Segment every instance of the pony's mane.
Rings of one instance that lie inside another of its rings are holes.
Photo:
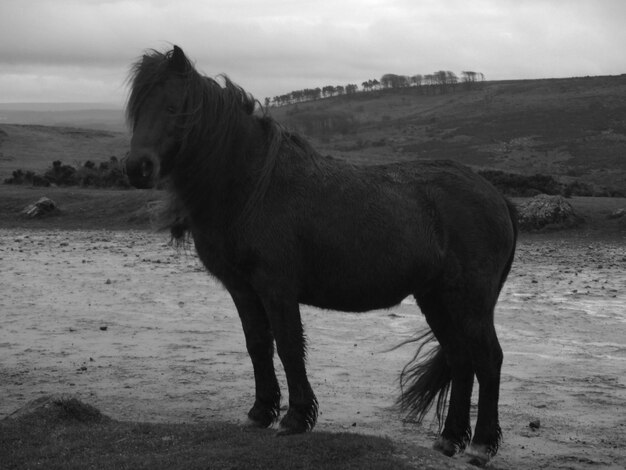
[[[215,80],[199,73],[191,62],[185,56],[185,72],[175,72],[185,80],[187,86],[186,91],[187,97],[183,113],[197,114],[202,104],[212,104],[214,107],[228,105],[244,111],[251,116],[259,103],[253,96],[231,81],[226,75],[222,75],[224,82],[223,87]],[[164,53],[154,50],[148,50],[143,57],[133,64],[130,71],[128,82],[130,86],[130,91],[126,108],[126,117],[128,124],[132,127],[138,116],[143,102],[155,86],[163,82],[173,74],[170,63],[174,50]]]
[[[241,127],[244,119],[256,119],[265,133],[266,139],[266,154],[264,163],[255,176],[256,183],[248,200],[239,218],[239,222],[246,222],[253,217],[269,186],[279,155],[295,152],[306,157],[315,159],[316,153],[303,138],[286,130],[268,114],[261,104],[249,93],[234,83],[225,75],[221,76],[223,85],[216,80],[199,73],[191,62],[185,57],[183,71],[172,69],[171,62],[175,50],[162,53],[151,49],[132,66],[129,77],[130,91],[126,108],[126,117],[129,128],[133,128],[141,112],[142,104],[154,87],[164,82],[175,74],[184,80],[186,97],[181,112],[181,124],[184,131],[184,137],[178,157],[182,160],[192,157],[195,171],[202,171],[202,167],[209,164],[225,167],[233,163],[229,150],[233,144],[236,133]],[[220,182],[213,181],[209,184],[214,186]],[[206,172],[207,177],[211,177],[211,172]],[[209,146],[199,144],[211,142]]]

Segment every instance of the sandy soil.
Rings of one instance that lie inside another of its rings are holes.
[[[0,418],[43,394],[70,392],[115,418],[129,420],[189,422],[211,420],[243,421],[253,398],[252,374],[237,315],[227,293],[203,271],[192,251],[178,251],[167,245],[167,236],[142,232],[0,230]],[[492,463],[493,468],[626,468],[626,242],[577,239],[527,238],[520,243],[516,262],[497,309],[496,323],[505,354],[500,407],[504,439],[499,455]],[[389,408],[398,393],[397,375],[413,354],[410,347],[387,351],[424,326],[424,319],[409,298],[393,310],[354,314],[331,312],[302,307],[309,344],[309,374],[320,403],[321,414],[317,429],[377,434],[430,447],[436,431],[435,423],[407,424]],[[540,419],[540,427],[533,431],[528,423]]]

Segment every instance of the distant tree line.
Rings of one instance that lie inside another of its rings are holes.
[[[336,96],[355,94],[358,90],[358,86],[355,84],[349,84],[344,86],[340,85],[336,86],[326,86],[322,88],[318,87],[314,89],[297,90],[283,95],[276,96],[272,98],[265,98],[265,106],[282,106],[284,105],[298,103]]]
[[[20,169],[13,171],[12,177],[4,180],[4,184],[26,185],[47,187],[52,185],[59,186],[74,186],[108,188],[128,188],[130,185],[124,171],[122,162],[113,155],[109,160],[97,164],[91,161],[73,166],[64,164],[59,160],[53,162],[51,167],[42,174],[37,174],[32,171],[24,171]]]
[[[382,76],[380,80],[372,79],[362,82],[361,89],[355,84],[342,85],[334,86],[330,85],[320,88],[297,90],[286,94],[265,98],[265,107],[282,106],[336,96],[349,95],[359,92],[369,92],[381,90],[409,88],[419,88],[422,93],[426,94],[447,93],[455,90],[460,86],[467,90],[474,88],[485,79],[484,74],[472,71],[462,71],[460,79],[454,72],[441,70],[432,74],[407,76],[388,73]]]

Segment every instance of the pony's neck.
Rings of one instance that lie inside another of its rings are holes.
[[[267,155],[268,139],[266,131],[258,118],[242,113],[239,123],[225,135],[215,135],[209,131],[200,133],[201,138],[194,142],[188,142],[178,157],[182,164],[172,172],[173,188],[192,220],[200,223],[223,227],[231,226],[242,214],[255,192],[259,178],[262,173]]]

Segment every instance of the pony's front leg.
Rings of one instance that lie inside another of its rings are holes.
[[[261,302],[258,297],[252,290],[228,289],[238,310],[245,336],[247,349],[253,365],[255,381],[255,403],[248,413],[248,417],[253,425],[261,427],[267,427],[277,420],[280,412],[280,403],[281,395],[273,364],[274,346],[274,340],[267,315]]]
[[[289,392],[289,408],[287,413],[280,422],[281,429],[278,433],[282,435],[301,433],[312,430],[316,423],[318,415],[318,402],[308,380],[305,365],[306,347],[298,302],[274,298],[264,298],[263,303],[268,314],[276,342],[277,350],[285,371]]]

